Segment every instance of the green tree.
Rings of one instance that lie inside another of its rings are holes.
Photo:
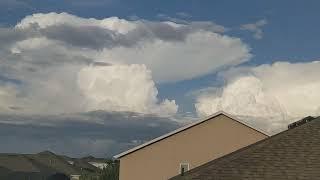
[[[112,160],[108,160],[107,163],[108,164],[107,167],[102,170],[99,180],[119,180],[119,161]]]
[[[108,160],[106,163],[108,164],[101,172],[93,174],[85,174],[81,175],[81,176],[80,180],[119,180],[119,161],[113,160]]]

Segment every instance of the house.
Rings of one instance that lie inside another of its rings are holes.
[[[89,161],[91,162],[87,162],[90,164],[100,169],[103,169],[107,167],[109,165],[107,163],[103,162]]]
[[[70,179],[73,180],[80,180],[81,175],[70,175]]]
[[[197,122],[193,123],[150,141],[146,143],[134,148],[115,156],[115,158],[120,159],[120,180],[165,180],[184,172],[197,167],[212,160],[216,159],[232,152],[268,137],[269,136],[259,130],[255,129],[234,117],[223,112],[219,112],[211,116]]]
[[[301,120],[288,126],[290,128],[285,131],[266,139],[227,155],[207,163],[186,173],[182,176],[180,175],[176,177],[172,178],[172,180],[211,180],[221,179],[225,180],[242,179],[275,179],[279,180],[284,179],[319,179],[320,175],[320,118],[307,117],[307,118]]]
[[[101,158],[96,158],[92,156],[90,156],[86,157],[80,159],[88,163],[97,168],[101,169],[101,170],[107,167],[108,166],[107,161],[107,159]]]
[[[39,166],[34,165],[29,159],[22,155],[14,154],[0,154],[0,179],[20,180],[23,179],[42,180],[50,175],[45,172],[41,172],[41,169],[45,169],[45,167]]]
[[[95,173],[99,172],[108,166],[108,162],[107,164],[108,159],[102,158],[96,158],[92,156],[89,156],[81,158],[72,158],[65,156],[64,155],[64,159],[71,165],[79,168],[82,170],[84,170],[90,172]]]
[[[62,175],[68,177],[72,180],[76,180],[80,179],[81,174],[95,173],[99,171],[99,169],[87,163],[88,166],[92,166],[92,169],[86,168],[81,168],[85,165],[79,166],[78,167],[78,163],[72,164],[68,163],[69,158],[62,156],[57,155],[49,151],[45,151],[37,154],[8,154],[4,153],[0,154],[0,179],[20,180],[23,179],[41,180],[46,179],[61,179]]]

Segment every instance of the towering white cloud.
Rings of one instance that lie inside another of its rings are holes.
[[[211,88],[203,91],[198,97],[195,105],[197,112],[201,115],[207,115],[220,110],[223,110],[235,115],[254,117],[252,121],[258,124],[264,124],[264,128],[269,131],[273,131],[284,127],[293,120],[308,116],[320,116],[320,78],[320,61],[306,63],[296,63],[278,62],[271,65],[262,65],[255,67],[235,68],[223,74],[227,82],[224,87],[216,89]]]
[[[236,65],[249,60],[251,56],[249,48],[240,39],[223,35],[225,28],[210,22],[188,22],[180,23],[142,20],[130,21],[113,17],[103,19],[83,18],[65,13],[53,13],[41,14],[27,16],[13,28],[0,28],[0,108],[1,112],[35,114],[49,114],[66,113],[100,109],[110,111],[129,111],[145,113],[153,113],[163,115],[172,115],[176,113],[178,107],[173,100],[161,99],[157,97],[158,92],[155,84],[164,82],[185,80],[215,72],[222,68]]]
[[[112,65],[110,66],[92,66],[83,68],[79,73],[78,84],[86,98],[86,106],[88,110],[105,109],[112,111],[128,111],[146,113],[154,113],[162,115],[169,115],[177,113],[177,106],[174,101],[165,100],[159,104],[157,97],[158,92],[151,77],[151,72],[143,65]]]

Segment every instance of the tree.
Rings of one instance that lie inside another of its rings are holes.
[[[70,180],[70,178],[66,175],[62,173],[58,173],[54,174],[47,178],[47,180]]]
[[[113,160],[108,160],[107,163],[108,164],[107,167],[104,168],[101,173],[99,180],[119,180],[119,161]]]
[[[81,175],[81,176],[80,180],[119,180],[119,161],[113,160],[107,160],[107,165],[101,172],[93,174],[85,174]]]

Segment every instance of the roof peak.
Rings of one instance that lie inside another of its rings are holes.
[[[43,151],[36,154],[40,155],[56,155],[56,154],[48,150]]]
[[[269,135],[261,130],[260,130],[249,125],[236,117],[229,114],[223,111],[218,111],[218,112],[194,122],[181,127],[182,128],[179,128],[166,134],[152,140],[140,145],[126,151],[114,156],[114,158],[118,159],[122,157],[132,153],[147,146],[162,140],[179,133],[183,131],[198,125],[204,122],[214,118],[218,116],[223,115],[243,125],[269,137]]]
[[[320,176],[317,169],[319,162],[317,157],[319,157],[319,151],[317,151],[319,144],[320,117],[317,118],[309,116],[300,120],[301,121],[305,120],[308,124],[297,126],[293,129],[288,129],[270,137],[235,151],[219,158],[213,160],[193,169],[186,173],[184,177],[179,175],[172,178],[172,180],[193,179],[209,177],[220,179],[229,179],[233,177],[238,177],[238,179],[244,179],[252,177],[251,173],[260,178],[266,177],[266,175],[270,177],[273,175],[278,177],[279,174],[284,174],[286,178],[289,175],[293,177],[298,177],[302,175],[308,175],[309,179]],[[306,161],[308,162],[308,171],[301,169]],[[276,163],[287,167],[285,168],[278,168],[273,166]],[[255,163],[246,163],[248,162],[257,162]]]

